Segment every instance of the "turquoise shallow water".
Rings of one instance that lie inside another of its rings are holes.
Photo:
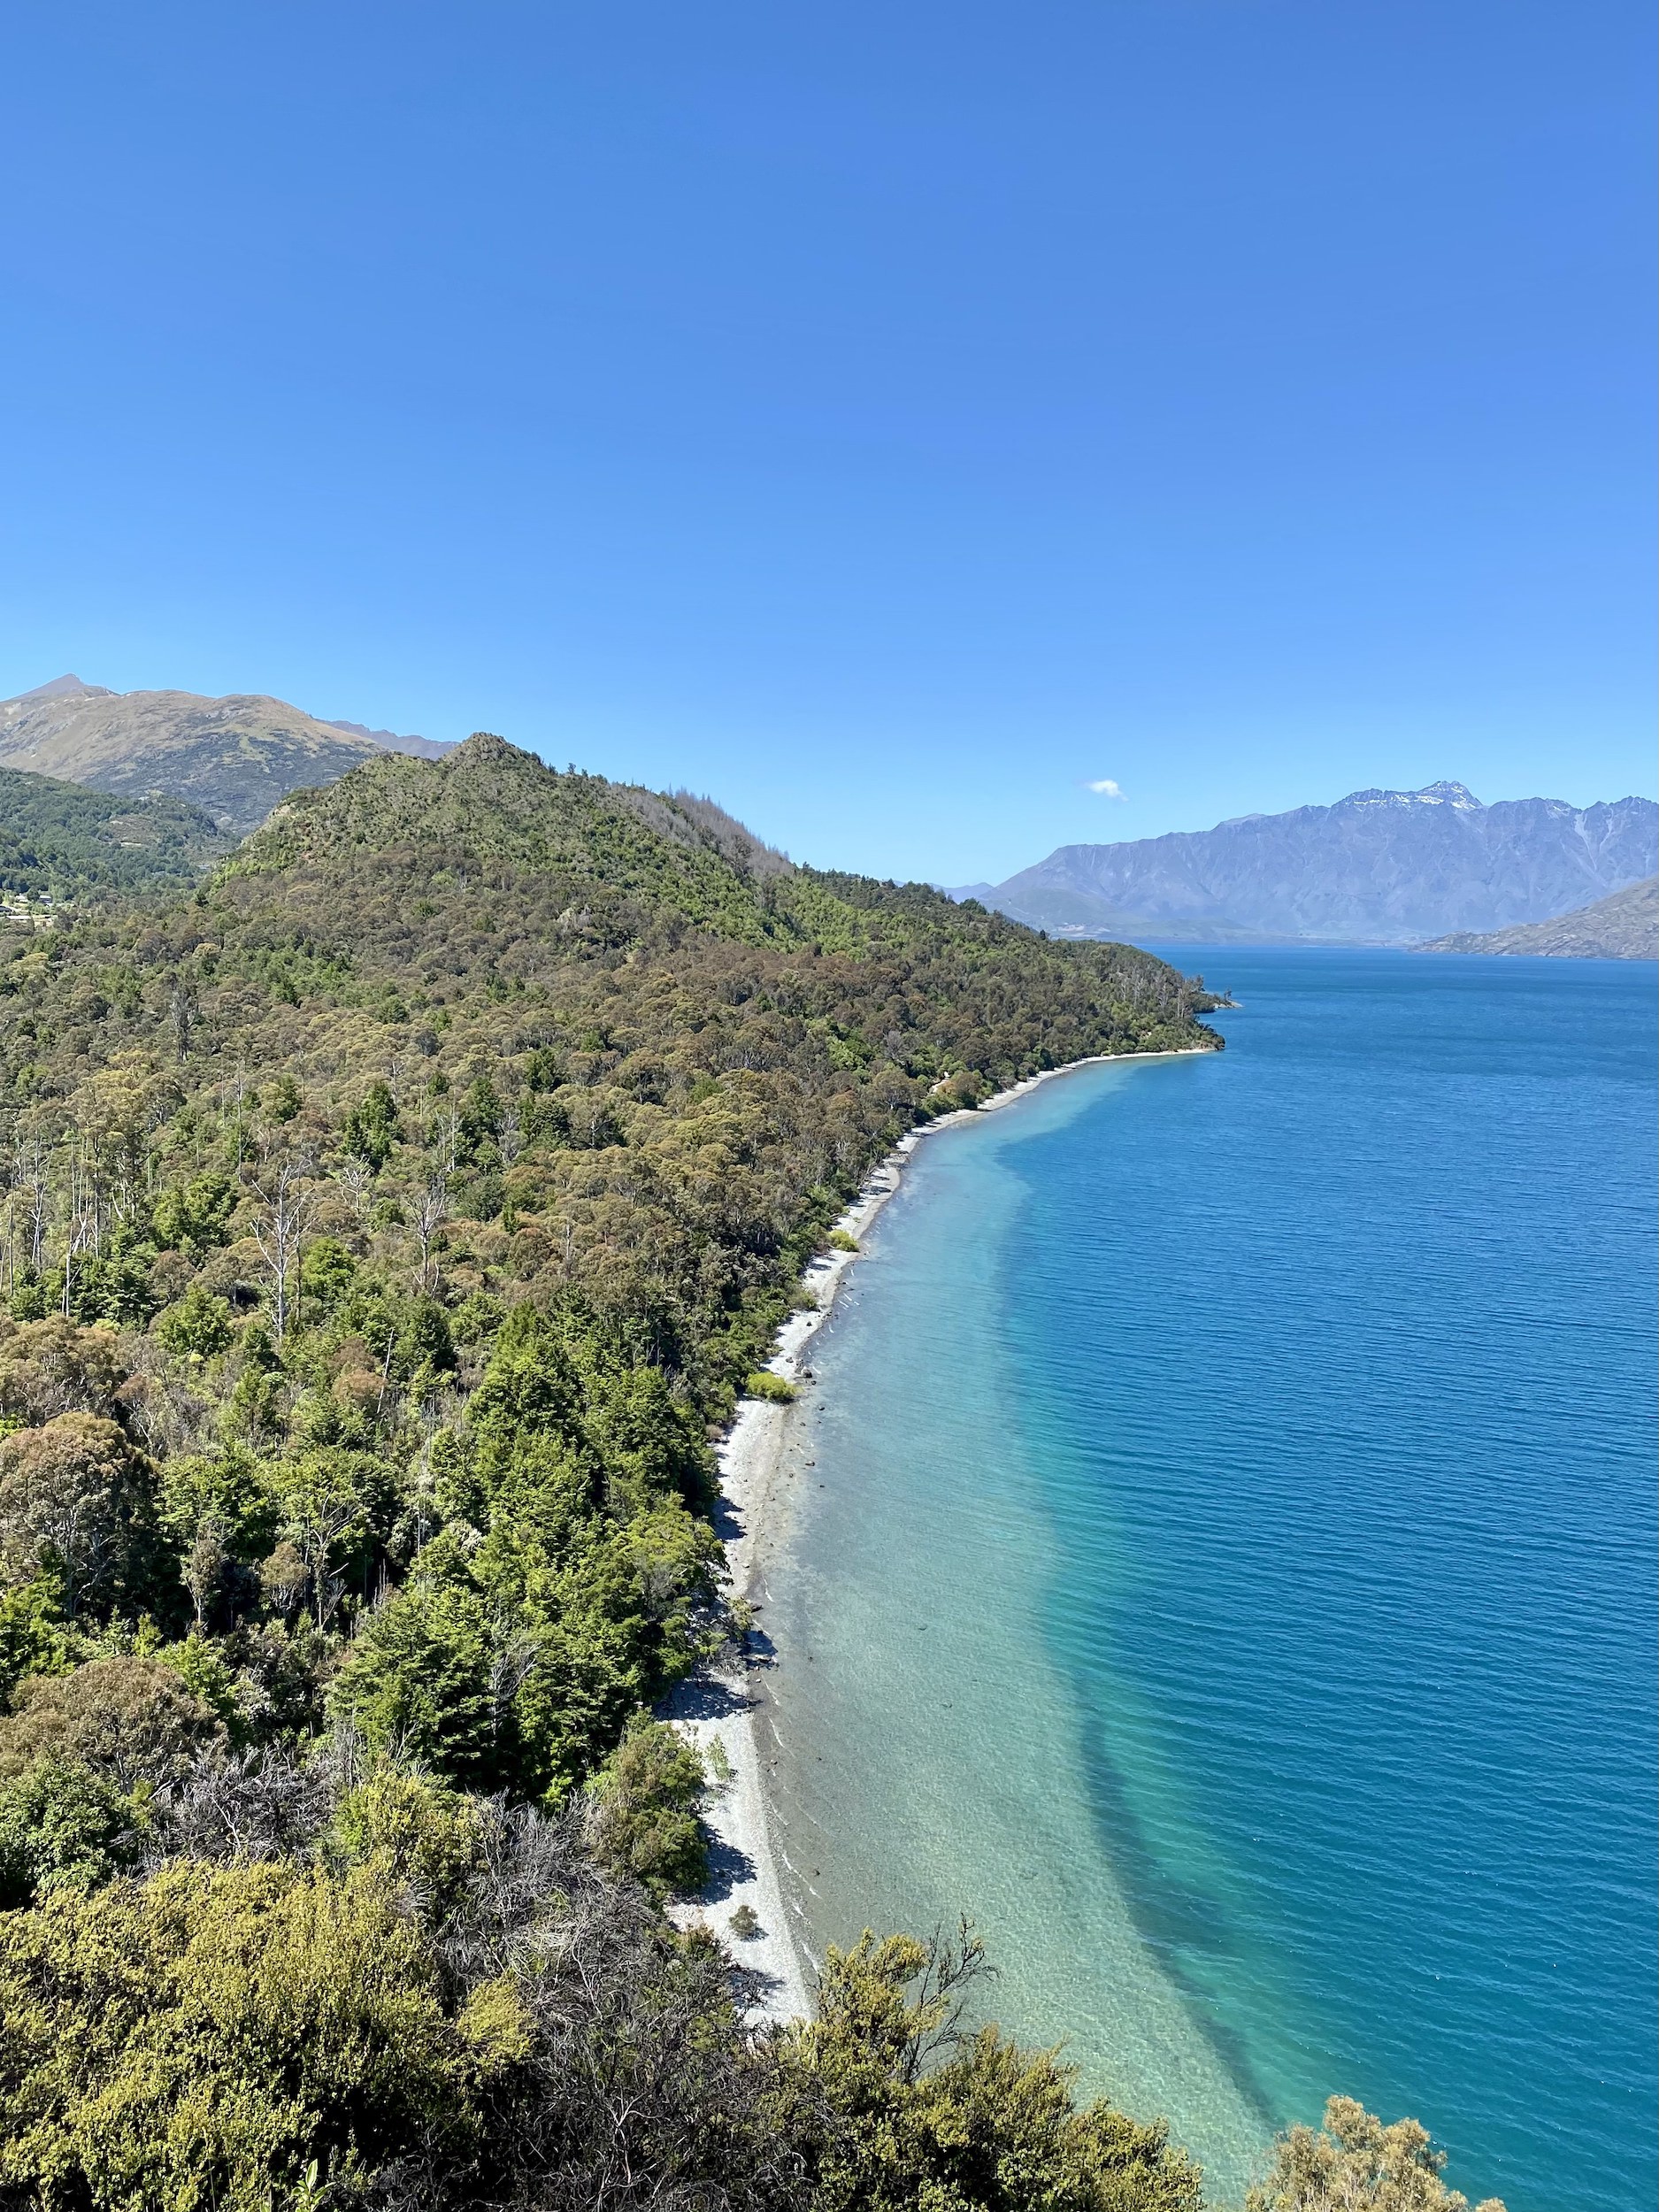
[[[1070,2040],[1090,2083],[1171,2119],[1227,2196],[1273,2128],[1342,2089],[1390,2116],[1417,2112],[1451,2150],[1450,2179],[1520,2212],[1634,2211],[1655,2202],[1655,972],[1650,966],[1210,949],[1186,959],[1237,993],[1225,1056],[1085,1070],[922,1145],[816,1347],[795,1446],[800,1511],[770,1582],[780,1827],[810,1944],[973,1914],[1002,1965],[991,2009],[1025,2038]]]

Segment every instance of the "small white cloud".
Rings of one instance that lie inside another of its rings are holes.
[[[1087,787],[1091,792],[1114,801],[1121,801],[1125,797],[1118,783],[1112,779],[1106,778],[1089,781]]]

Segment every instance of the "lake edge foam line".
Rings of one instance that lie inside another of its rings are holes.
[[[681,1927],[708,1926],[760,1983],[752,2014],[780,2024],[810,2016],[810,1961],[793,1926],[780,1871],[778,1845],[756,1718],[765,1693],[757,1678],[769,1663],[747,1647],[708,1661],[663,1701],[657,1710],[692,1741],[710,1768],[713,1781],[702,1816],[712,1842],[710,1880],[695,1897],[669,1907],[670,1916]],[[762,1542],[780,1533],[782,1517],[780,1473],[794,1406],[744,1397],[717,1453],[719,1485],[715,1510],[730,1598],[753,1603]],[[899,1187],[904,1165],[926,1136],[1016,1104],[1048,1081],[1100,1065],[1210,1055],[1219,1048],[1207,1044],[1169,1050],[1090,1056],[1027,1077],[986,1099],[908,1131],[874,1169],[833,1227],[859,1240]],[[830,1249],[803,1271],[803,1288],[814,1302],[793,1312],[777,1332],[767,1370],[792,1384],[800,1380],[803,1351],[833,1309],[841,1286],[861,1252]],[[759,1931],[745,1939],[733,1932],[731,1922],[746,1907]]]

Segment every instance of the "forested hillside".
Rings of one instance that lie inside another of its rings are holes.
[[[7,1162],[0,1345],[0,2201],[28,2206],[1192,2206],[1197,2178],[1157,2131],[1072,2102],[1062,2069],[951,2025],[974,1948],[883,1944],[833,1964],[816,2025],[760,2031],[711,1940],[676,1936],[656,1901],[700,1875],[702,1774],[649,1702],[733,1633],[708,1512],[717,1436],[836,1213],[905,1126],[1085,1053],[1211,1044],[1202,992],[1155,959],[1116,946],[1061,947],[926,891],[794,869],[713,809],[565,775],[483,736],[438,764],[388,757],[286,806],[202,889],[0,938],[0,1079]]]
[[[0,768],[0,890],[37,901],[100,897],[111,891],[194,882],[228,844],[211,818],[181,799],[125,799],[42,775]]]

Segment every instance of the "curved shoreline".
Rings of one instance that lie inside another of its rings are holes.
[[[728,1654],[680,1686],[660,1709],[700,1748],[716,1778],[703,1817],[711,1837],[710,1881],[696,1897],[671,1909],[678,1924],[708,1926],[759,1980],[755,2016],[780,2023],[809,2016],[812,2005],[806,1957],[793,1929],[780,1875],[766,1781],[768,1763],[755,1720],[764,1693],[755,1678],[770,1664],[764,1632],[756,1633],[742,1654]],[[777,1533],[781,1518],[783,1458],[792,1407],[745,1398],[718,1452],[720,1486],[714,1523],[723,1543],[731,1595],[759,1609],[758,1563],[763,1541]],[[926,1135],[1013,1104],[1050,1079],[1108,1063],[1192,1056],[1215,1048],[1188,1047],[1169,1052],[1096,1055],[1025,1079],[972,1108],[958,1110],[909,1132],[875,1169],[834,1226],[859,1238],[898,1187],[904,1164]],[[812,1303],[792,1314],[778,1333],[768,1368],[785,1380],[798,1380],[806,1348],[829,1313],[856,1252],[832,1250],[813,1261],[802,1279]],[[760,1930],[745,1939],[732,1932],[731,1920],[746,1907]]]

